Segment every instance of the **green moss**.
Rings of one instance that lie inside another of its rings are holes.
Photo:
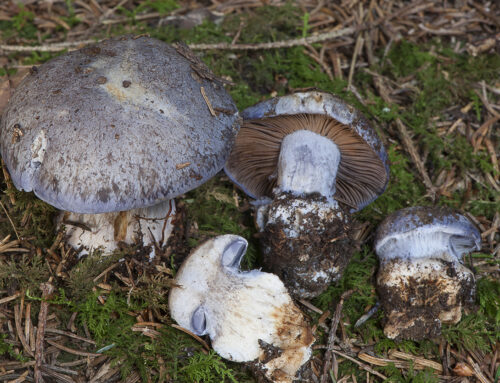
[[[197,238],[191,238],[189,246],[194,247],[198,245],[199,240],[218,235],[229,234],[229,233],[239,235],[247,239],[249,243],[248,249],[242,263],[244,268],[250,268],[256,263],[257,253],[257,244],[253,237],[255,231],[253,222],[249,216],[240,213],[233,197],[234,187],[230,182],[223,181],[216,177],[206,183],[200,187],[188,193],[184,201],[187,207],[188,222],[196,222],[198,226],[199,230]]]
[[[191,382],[196,382],[213,383],[218,382],[222,383],[226,381],[237,383],[233,372],[222,362],[220,357],[216,355],[212,350],[208,354],[198,353],[189,359],[189,363],[180,369],[179,375],[183,377],[180,381]]]
[[[390,179],[386,190],[379,198],[356,215],[359,220],[364,221],[368,220],[374,223],[378,223],[389,214],[402,208],[429,203],[424,197],[425,193],[425,189],[422,183],[418,179],[412,169],[414,167],[407,155],[401,151],[400,147],[396,145],[391,145],[388,150],[388,154],[390,165]]]
[[[354,293],[344,302],[343,310],[343,314],[350,324],[347,328],[349,331],[354,332],[354,323],[364,314],[364,310],[369,306],[373,306],[377,300],[373,280],[377,263],[376,257],[368,247],[364,247],[362,251],[356,253],[347,267],[342,277],[336,284],[329,286],[327,290],[319,296],[313,300],[314,305],[325,311],[328,309],[332,310],[340,298],[341,294],[346,290],[354,289]]]
[[[28,238],[33,241],[34,245],[40,247],[50,247],[54,240],[56,233],[54,218],[56,212],[55,208],[40,200],[32,193],[27,193],[15,190],[10,192],[14,194],[16,202],[12,207],[6,194],[1,197],[4,205],[7,209],[12,220],[20,236]],[[0,235],[2,238],[9,234],[14,235],[12,226],[9,220],[4,220],[0,222]]]
[[[8,335],[6,334],[0,334],[0,356],[7,356],[16,360],[23,363],[29,361],[29,359],[25,357],[21,354],[16,353],[13,346],[5,341]]]
[[[401,370],[396,367],[392,363],[388,366],[379,368],[388,378],[385,382],[410,383],[437,383],[440,381],[439,376],[435,371],[429,368],[424,370],[416,371],[412,364],[408,370]]]
[[[134,23],[137,16],[142,13],[152,12],[156,12],[163,16],[168,14],[175,9],[179,8],[179,5],[176,0],[145,0],[132,10],[129,10],[123,7],[119,7],[118,10],[121,13],[130,18],[131,22]]]
[[[1,35],[3,39],[8,39],[13,37],[18,36],[25,39],[35,39],[36,37],[37,29],[33,22],[35,16],[32,12],[28,11],[22,3],[18,3],[17,6],[19,10],[17,14],[13,16],[10,20],[0,20],[0,27]]]
[[[95,281],[93,280],[107,268],[115,263],[125,255],[121,252],[116,252],[110,255],[104,256],[103,257],[100,251],[93,251],[78,262],[69,272],[67,291],[67,295],[72,299],[78,302],[91,293],[92,289],[101,281]]]
[[[168,375],[173,381],[186,382],[237,382],[235,378],[236,373],[229,367],[213,352],[204,355],[201,345],[188,335],[167,325],[159,329],[159,335],[154,338],[147,337],[140,332],[132,331],[132,327],[136,322],[135,317],[130,315],[130,311],[137,312],[149,305],[145,302],[141,302],[114,291],[109,294],[105,294],[105,303],[101,304],[97,299],[101,292],[97,291],[90,294],[82,301],[73,304],[72,310],[78,311],[78,324],[86,325],[97,343],[97,348],[104,349],[103,353],[109,355],[115,362],[120,364],[121,374],[124,379],[134,370],[138,371],[144,381],[157,382],[161,376],[151,374],[152,370],[160,371],[164,379]]]
[[[18,290],[35,292],[39,291],[39,287],[42,282],[46,282],[49,277],[50,273],[49,267],[42,257],[23,255],[19,256],[12,256],[11,260],[4,262],[0,261],[0,289],[9,288],[14,290]]]

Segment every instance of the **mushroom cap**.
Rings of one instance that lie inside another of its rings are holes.
[[[40,66],[24,79],[12,97],[0,123],[0,150],[16,188],[33,192],[41,199],[60,209],[81,213],[99,213],[126,210],[154,205],[163,200],[175,197],[200,185],[216,174],[224,165],[238,129],[239,115],[233,100],[204,64],[183,45],[174,47],[153,38],[124,36],[107,40],[60,56]],[[212,116],[209,104],[217,113]]]
[[[456,260],[461,260],[463,254],[481,248],[481,237],[477,228],[464,216],[448,208],[444,207],[417,206],[401,209],[391,214],[380,224],[377,230],[374,243],[376,252],[380,258],[391,257],[385,250],[392,246],[411,246],[411,239],[418,239],[422,248],[429,249],[435,248],[432,242],[444,240],[443,246],[447,247],[453,254]],[[416,254],[411,254],[416,257],[425,256],[425,254],[418,254],[418,249],[413,249]]]
[[[254,198],[270,197],[276,182],[276,168],[278,161],[281,140],[288,134],[298,130],[311,130],[332,139],[341,151],[341,160],[337,174],[334,198],[351,206],[351,212],[358,211],[378,197],[386,188],[389,177],[389,170],[387,154],[378,136],[366,118],[354,108],[339,98],[327,92],[309,91],[273,98],[250,107],[242,112],[243,124],[225,168],[227,175],[246,193]]]

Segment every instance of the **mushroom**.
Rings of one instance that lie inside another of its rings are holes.
[[[354,247],[350,232],[352,224],[350,214],[361,209],[375,199],[384,191],[388,181],[388,164],[385,149],[368,121],[354,108],[335,96],[326,92],[312,91],[270,99],[247,109],[242,114],[244,121],[225,167],[226,174],[246,193],[257,200],[256,224],[262,232],[261,241],[264,269],[278,274],[293,296],[309,298],[320,294],[330,283],[339,279],[352,254]]]
[[[387,337],[394,339],[411,339],[418,340],[439,335],[442,323],[458,323],[461,318],[461,308],[473,305],[475,294],[475,281],[473,273],[462,264],[464,254],[481,249],[481,237],[476,227],[464,216],[443,207],[410,207],[396,212],[387,217],[378,227],[375,242],[375,249],[380,261],[380,265],[377,277],[377,288],[386,317],[384,332]]]
[[[17,189],[34,192],[38,197],[57,208],[71,213],[62,214],[59,219],[68,229],[70,243],[76,247],[115,249],[118,241],[133,242],[138,231],[143,233],[144,244],[166,240],[171,229],[171,219],[167,220],[176,210],[172,199],[200,185],[216,174],[223,166],[238,129],[239,117],[235,104],[220,82],[200,60],[184,45],[171,46],[153,38],[124,36],[107,40],[60,56],[32,70],[15,91],[3,116],[0,127],[0,151]]]
[[[234,235],[223,235],[211,239],[203,243],[188,256],[176,275],[174,287],[170,290],[169,305],[172,318],[181,326],[198,335],[209,335],[214,350],[225,359],[238,362],[246,362],[255,361],[255,364],[266,377],[274,382],[291,382],[298,370],[311,356],[311,346],[314,340],[312,333],[301,312],[293,302],[284,285],[276,275],[257,270],[247,271],[240,271],[239,264],[247,249],[247,242],[244,238]]]

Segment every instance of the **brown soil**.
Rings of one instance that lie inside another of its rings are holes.
[[[472,273],[468,279],[458,279],[460,274],[457,269],[458,264],[442,261],[442,272],[432,273],[425,277],[417,278],[413,277],[401,278],[401,285],[397,287],[388,285],[380,282],[389,278],[395,264],[402,262],[400,259],[392,260],[381,266],[378,276],[378,284],[377,289],[386,317],[384,332],[389,338],[419,340],[433,338],[441,334],[441,321],[438,316],[457,310],[458,315],[448,322],[453,323],[460,321],[460,308],[472,306],[474,299],[475,283]],[[443,286],[450,285],[457,287],[455,291],[443,292]]]
[[[293,217],[289,222],[274,223],[266,225],[261,240],[264,270],[277,274],[287,287],[291,295],[297,298],[309,298],[317,296],[326,289],[331,282],[339,279],[352,256],[355,247],[354,242],[350,235],[352,225],[349,218],[343,213],[344,219],[337,218],[337,211],[332,209],[332,214],[325,218],[321,218],[316,214],[312,213],[302,216],[303,231],[295,238],[288,238],[284,233],[295,224]],[[269,209],[270,214],[282,204],[289,204],[294,197],[290,197],[283,199],[275,199]],[[307,201],[320,201],[322,197],[308,196]],[[318,272],[324,272],[325,277],[317,278]]]

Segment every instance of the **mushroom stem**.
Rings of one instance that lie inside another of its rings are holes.
[[[76,249],[82,248],[79,254],[81,256],[87,254],[93,250],[100,249],[107,253],[111,252],[117,249],[120,242],[131,244],[135,243],[138,237],[142,239],[142,246],[156,244],[161,247],[166,243],[172,230],[172,218],[175,214],[175,200],[167,200],[153,206],[126,211],[97,214],[85,214],[66,212],[61,212],[58,218],[58,226],[66,225],[67,243]],[[154,257],[154,247],[149,255]]]
[[[473,273],[462,264],[464,254],[481,249],[481,238],[479,232],[466,217],[442,207],[424,207],[420,206],[403,209],[392,214],[383,221],[377,230],[375,242],[375,249],[380,261],[380,267],[377,276],[377,288],[386,318],[384,334],[391,339],[409,339],[418,340],[435,337],[441,333],[441,323],[456,324],[461,318],[462,308],[471,308],[475,297],[475,279]]]
[[[278,164],[278,178],[277,183],[279,192],[287,192],[297,195],[301,195],[315,193],[319,193],[328,199],[335,194],[335,186],[336,176],[341,157],[339,149],[333,141],[326,137],[310,131],[300,130],[286,136],[282,141]]]

